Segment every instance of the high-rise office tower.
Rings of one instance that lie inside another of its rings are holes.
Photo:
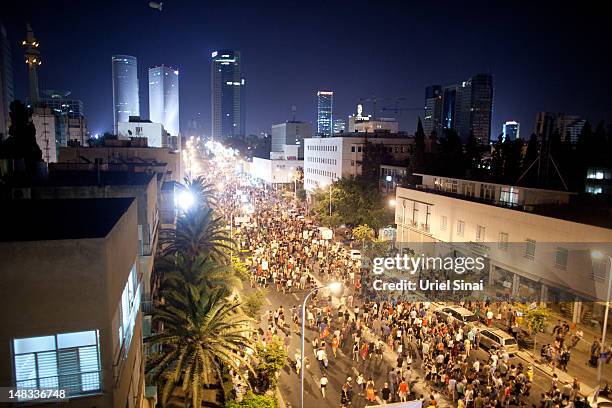
[[[561,141],[565,141],[568,137],[572,143],[576,143],[581,132],[586,122],[586,120],[578,116],[561,113],[545,112],[537,112],[534,132],[540,140],[544,139],[549,140],[553,134],[557,133]]]
[[[520,124],[515,121],[507,121],[503,123],[502,132],[502,139],[504,142],[507,137],[512,141],[516,140],[520,138]]]
[[[39,44],[34,36],[33,31],[29,23],[25,24],[27,29],[26,39],[22,41],[22,44],[25,49],[26,64],[28,65],[29,81],[29,95],[33,105],[37,104],[39,96],[38,87],[37,68],[42,62],[40,57],[40,53],[38,50]]]
[[[212,115],[212,137],[222,139],[243,136],[246,134],[245,99],[245,81],[241,71],[241,56],[240,51],[228,50],[220,50],[212,52],[211,67],[211,77],[212,101],[211,105]]]
[[[149,119],[155,123],[161,123],[170,135],[175,136],[179,136],[179,71],[164,65],[149,68]]]
[[[493,77],[489,74],[477,74],[466,81],[442,87],[441,91],[437,91],[442,94],[441,107],[441,129],[453,129],[465,143],[471,132],[480,144],[489,144],[491,127],[491,121],[493,105]],[[426,95],[434,96],[437,89],[437,86],[432,86],[426,89]],[[432,110],[432,118],[435,110],[434,99],[431,98]],[[426,106],[426,115],[428,110]]]
[[[423,129],[426,136],[429,137],[434,130],[439,134],[441,134],[443,113],[443,96],[442,87],[439,85],[434,85],[426,88],[425,97],[425,111],[423,123]]]
[[[9,118],[10,104],[14,98],[13,75],[13,69],[10,43],[4,26],[0,24],[0,141],[9,136],[8,135]]]
[[[455,119],[456,115],[457,85],[452,85],[443,87],[443,106],[442,125],[443,129],[456,129],[456,123]]]
[[[129,116],[140,116],[139,103],[139,87],[137,69],[137,58],[132,56],[124,55],[114,55],[112,58],[112,75],[113,97],[113,109],[114,131],[117,135],[117,126],[118,122],[129,122]]]
[[[333,91],[319,91],[317,94],[317,134],[320,136],[331,136],[333,131]]]
[[[490,74],[477,74],[470,79],[471,89],[471,93],[470,98],[471,102],[469,107],[470,111],[470,131],[472,131],[477,141],[482,144],[489,144],[490,139],[493,104],[493,76]],[[461,135],[464,139],[466,135]]]
[[[346,132],[346,121],[343,119],[339,118],[333,120],[333,133],[336,134],[340,134]]]

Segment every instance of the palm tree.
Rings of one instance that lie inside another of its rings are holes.
[[[207,183],[201,175],[193,179],[185,178],[185,188],[193,194],[196,201],[202,207],[206,207],[215,209],[218,208],[217,203],[215,196],[215,191],[213,186]]]
[[[185,283],[195,286],[205,288],[209,293],[221,291],[223,295],[229,296],[233,290],[242,288],[242,280],[237,275],[234,270],[226,265],[221,265],[209,257],[198,256],[193,260],[189,260],[184,254],[178,253],[172,256],[166,256],[158,258],[155,265],[156,275],[159,279],[160,284],[160,288],[162,292],[175,290],[181,292],[186,288]]]
[[[186,213],[183,214],[178,217],[175,229],[163,229],[160,233],[160,239],[162,251],[162,255],[172,255],[181,253],[189,259],[193,260],[198,256],[210,257],[214,260],[220,262],[229,259],[229,254],[234,244],[233,240],[229,236],[223,218],[216,216],[211,208],[204,208],[198,207]]]
[[[227,299],[217,292],[210,297],[204,289],[185,283],[187,289],[183,293],[176,291],[168,291],[164,303],[157,308],[154,314],[154,321],[163,323],[165,329],[163,333],[154,336],[149,340],[152,345],[157,344],[162,346],[162,351],[158,357],[151,361],[147,368],[147,373],[154,381],[161,378],[164,382],[161,400],[162,406],[166,406],[175,388],[180,385],[185,397],[185,406],[200,407],[202,400],[202,389],[204,385],[222,382],[222,369],[231,370],[241,376],[244,368],[254,372],[246,356],[246,350],[253,350],[254,344],[250,336],[252,332],[250,319],[241,312],[239,303]]]

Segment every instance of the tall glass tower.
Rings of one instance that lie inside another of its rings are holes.
[[[115,135],[117,132],[117,126],[118,122],[129,122],[129,116],[140,116],[139,105],[139,88],[137,70],[137,61],[136,57],[125,55],[114,55],[112,58],[112,75],[113,97],[113,109],[114,129]]]
[[[154,67],[149,68],[148,74],[149,80],[149,119],[155,123],[161,123],[171,136],[179,136],[179,71],[173,68],[163,65]]]
[[[246,132],[245,127],[245,80],[241,72],[241,60],[240,51],[228,50],[213,51],[211,57],[211,87],[212,91],[211,100],[212,136],[217,139],[221,139],[244,136]]]
[[[317,116],[317,134],[320,136],[331,136],[333,132],[333,91],[319,91],[317,94],[318,107]]]

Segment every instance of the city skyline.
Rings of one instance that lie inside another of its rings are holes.
[[[372,13],[389,20],[385,35],[362,35],[358,27],[341,32],[339,27],[332,26],[321,31],[327,21],[319,21],[308,27],[310,14],[302,15],[296,23],[308,34],[295,34],[280,22],[270,33],[256,39],[248,35],[249,30],[285,15],[286,11],[271,4],[257,10],[244,6],[236,15],[244,27],[232,29],[211,17],[226,12],[224,5],[209,5],[207,10],[196,4],[176,6],[164,5],[163,13],[147,8],[145,4],[128,4],[120,16],[109,15],[107,20],[119,24],[136,14],[143,23],[138,30],[127,27],[121,35],[94,36],[91,21],[106,15],[109,11],[99,10],[95,13],[82,12],[83,5],[67,1],[68,17],[82,13],[74,32],[95,38],[75,52],[63,55],[68,38],[54,29],[51,23],[58,12],[51,3],[41,2],[36,9],[25,11],[23,5],[10,5],[3,20],[12,49],[16,97],[24,100],[27,93],[27,72],[22,62],[22,50],[17,46],[25,33],[25,22],[30,21],[46,57],[39,71],[40,89],[70,89],[84,100],[92,133],[112,129],[112,112],[108,107],[112,99],[107,60],[112,55],[125,53],[141,59],[139,74],[141,92],[145,89],[146,68],[162,61],[181,70],[182,82],[189,85],[181,95],[181,126],[185,127],[187,120],[203,112],[204,126],[210,130],[210,84],[207,60],[213,50],[221,47],[242,50],[245,62],[243,70],[249,77],[249,90],[245,104],[250,107],[246,132],[256,134],[269,129],[270,125],[287,119],[288,106],[296,105],[306,121],[315,125],[316,114],[311,95],[318,89],[330,88],[336,91],[336,117],[346,117],[360,99],[375,96],[382,98],[404,97],[406,107],[422,107],[424,88],[433,83],[452,83],[477,72],[489,72],[494,75],[496,87],[491,136],[493,141],[501,131],[501,123],[512,118],[523,124],[523,137],[527,137],[534,127],[535,114],[540,111],[572,112],[595,123],[601,119],[609,121],[612,114],[605,100],[609,82],[600,64],[590,64],[580,74],[569,64],[559,64],[559,46],[565,42],[581,48],[581,53],[596,56],[595,52],[603,47],[605,35],[603,25],[594,23],[602,16],[595,10],[572,10],[556,7],[556,23],[546,22],[537,33],[530,29],[512,32],[513,36],[502,36],[505,26],[535,21],[545,5],[534,6],[518,15],[501,6],[482,11],[475,2],[460,14],[457,6],[437,7],[422,5],[412,11],[408,5],[398,5],[390,10],[375,9],[370,3],[361,3],[348,10],[349,14],[357,13],[364,7],[372,8]],[[388,57],[354,66],[349,70],[340,62],[359,52],[349,45],[355,37],[360,41],[360,50],[367,49],[375,55],[397,55],[397,61]],[[435,48],[443,44],[447,51],[437,64],[428,64],[433,52],[415,44],[429,35],[425,21],[441,21],[430,42]],[[413,133],[419,111],[398,114],[402,128]],[[168,35],[152,31],[159,24],[170,24],[183,21],[184,28]],[[397,18],[407,18],[411,36],[404,38],[392,24]],[[317,49],[312,40],[333,34],[333,50]],[[145,91],[140,94],[143,117],[148,117]],[[457,39],[447,40],[450,27],[461,32]],[[515,57],[510,63],[501,57],[513,49]],[[265,62],[265,56],[279,56],[273,66]],[[406,67],[401,61],[416,57],[413,67]],[[482,21],[481,28],[472,28],[471,21]],[[91,78],[96,78],[96,86],[89,89]],[[195,17],[204,19],[204,24],[196,24]],[[541,52],[538,47],[540,43],[548,44]],[[196,47],[193,39],[203,39]],[[161,49],[169,55],[161,59]],[[575,21],[575,13],[584,17]],[[285,39],[279,34],[292,33]],[[57,55],[67,60],[65,65]],[[307,52],[293,52],[299,48]],[[64,68],[78,66],[78,70]],[[287,86],[276,86],[280,81]]]

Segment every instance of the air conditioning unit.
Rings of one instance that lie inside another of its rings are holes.
[[[14,199],[31,199],[31,188],[27,187],[23,188],[13,188],[11,191],[11,198]]]

